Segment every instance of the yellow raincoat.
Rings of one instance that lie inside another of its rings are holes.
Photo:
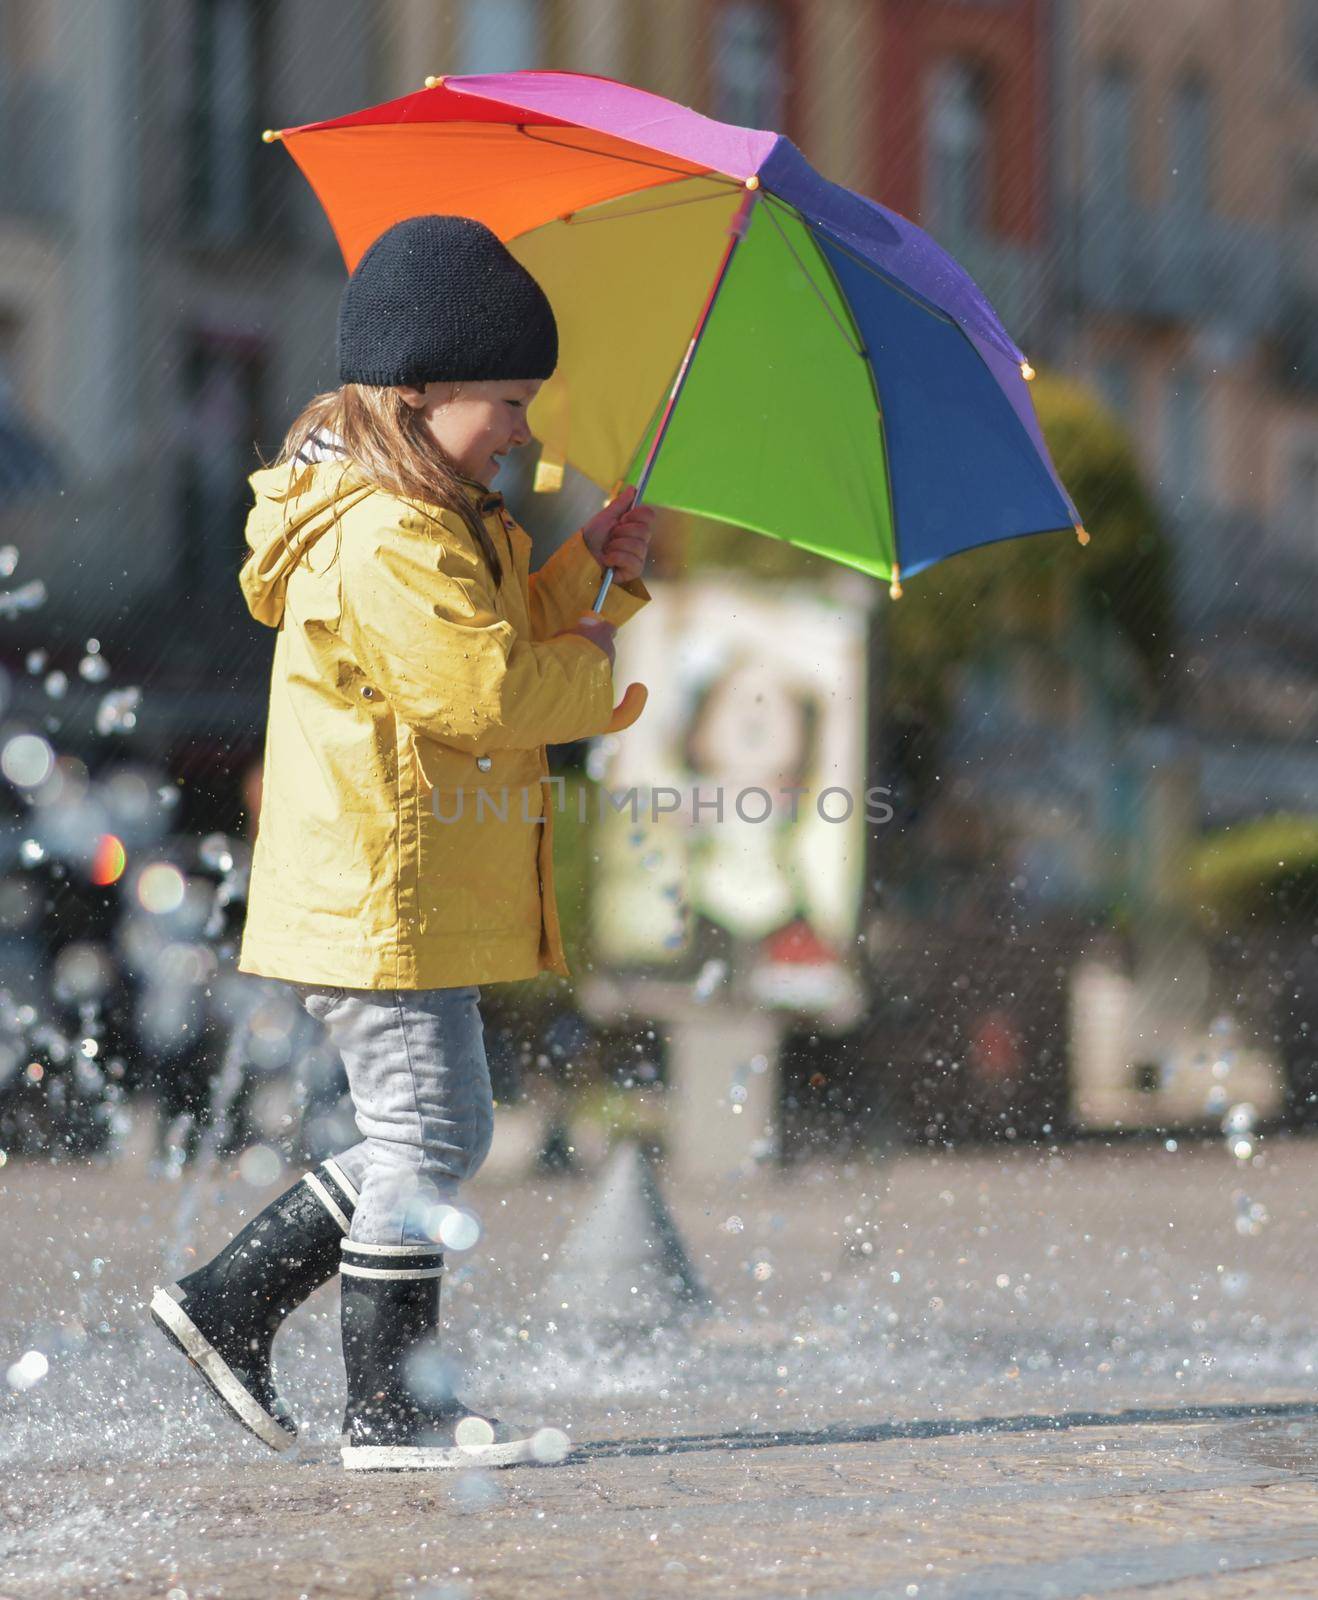
[[[499,590],[475,541],[457,513],[435,506],[420,509],[371,486],[340,459],[257,471],[240,582],[254,618],[276,629],[262,801],[239,970],[330,987],[417,989],[521,980],[546,970],[567,976],[552,882],[553,798],[544,746],[603,733],[613,710],[612,670],[605,652],[579,635],[551,638],[591,608],[603,573],[578,532],[530,575],[531,540],[491,493],[481,504],[485,527],[505,562]],[[621,625],[651,597],[641,580],[611,587],[601,614]]]

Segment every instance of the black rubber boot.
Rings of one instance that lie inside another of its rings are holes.
[[[271,1353],[274,1335],[287,1314],[339,1270],[341,1240],[350,1227],[358,1193],[332,1159],[307,1174],[245,1226],[223,1250],[206,1265],[153,1294],[150,1309],[153,1321],[186,1357],[238,1420],[272,1449],[283,1451],[294,1444],[298,1431],[272,1382]]]
[[[341,1288],[342,1335],[348,1394],[342,1449],[343,1466],[352,1470],[427,1470],[512,1465],[520,1462],[563,1459],[562,1435],[507,1423],[472,1411],[451,1395],[437,1394],[425,1371],[427,1360],[438,1357],[439,1305],[443,1255],[430,1247],[360,1245],[344,1240],[342,1245]]]

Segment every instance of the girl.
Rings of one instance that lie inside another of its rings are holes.
[[[557,326],[544,292],[487,227],[468,218],[422,215],[390,227],[364,254],[343,290],[338,327],[339,389],[315,398],[294,424],[275,465],[256,473],[241,584],[253,616],[276,630],[263,788],[240,970],[290,982],[344,1058],[362,1142],[317,1168],[250,1222],[213,1261],[152,1296],[152,1317],[242,1422],[277,1451],[297,1436],[270,1377],[271,1340],[285,1315],[339,1270],[347,1395],[342,1456],[346,1468],[506,1465],[533,1457],[532,1431],[475,1413],[432,1383],[444,1243],[458,1186],[483,1163],[492,1138],[492,1102],[478,1002],[481,984],[529,978],[544,969],[568,976],[554,900],[545,745],[602,734],[613,716],[613,632],[650,598],[641,578],[654,518],[627,489],[529,576],[530,540],[488,487],[505,452],[530,441],[525,408],[557,364]],[[606,564],[616,571],[601,617],[589,612]]]

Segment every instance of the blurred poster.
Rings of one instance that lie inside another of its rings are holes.
[[[764,973],[784,1004],[827,1004],[852,953],[863,888],[867,799],[865,765],[867,611],[864,597],[847,598],[721,574],[652,588],[653,601],[618,634],[615,684],[643,681],[650,693],[646,711],[630,730],[595,741],[589,770],[599,782],[599,868],[592,903],[596,958],[618,971],[643,968],[678,976],[694,970],[702,955],[701,923],[726,933],[749,982],[771,1004]]]

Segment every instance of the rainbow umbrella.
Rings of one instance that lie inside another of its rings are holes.
[[[382,230],[408,216],[430,212],[469,214],[490,226],[546,288],[560,325],[560,366],[535,399],[529,422],[542,442],[535,487],[556,489],[568,462],[602,487],[634,482],[649,501],[746,527],[888,580],[895,598],[902,579],[963,550],[1018,536],[1072,528],[1088,540],[1048,454],[1026,384],[1034,372],[968,274],[927,235],[900,214],[823,178],[785,136],[713,121],[679,104],[609,79],[548,70],[428,79],[425,90],[344,116],[264,135],[282,141],[323,204],[349,269]]]

